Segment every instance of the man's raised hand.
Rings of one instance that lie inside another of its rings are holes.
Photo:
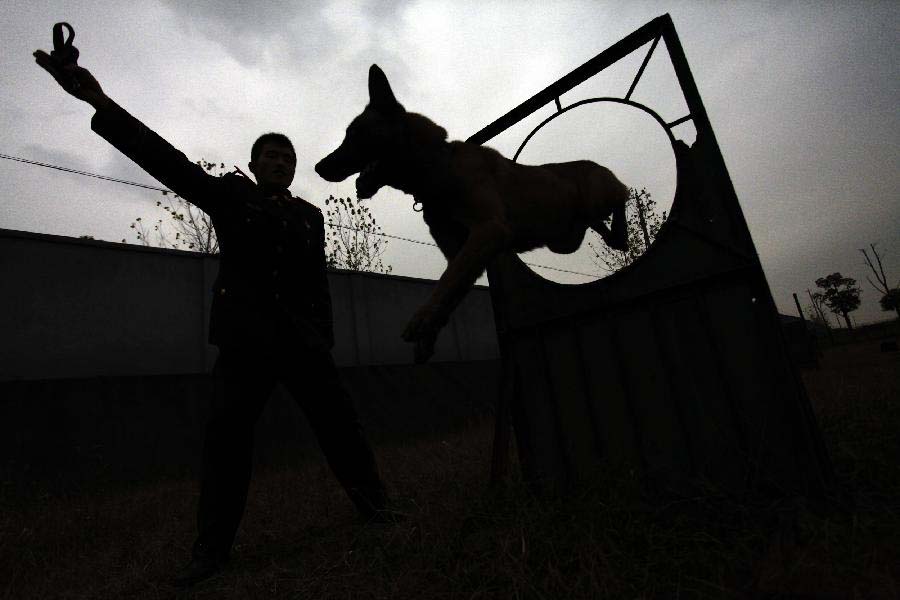
[[[33,55],[37,64],[50,73],[63,89],[75,97],[88,103],[98,109],[105,105],[109,100],[103,92],[101,87],[91,73],[86,69],[77,65],[78,51],[72,44],[74,37],[74,30],[66,23],[57,23],[54,27],[54,50],[50,55],[42,50],[36,50]],[[69,30],[69,38],[64,41],[62,35],[63,27]]]
[[[42,50],[37,50],[33,53],[36,63],[52,75],[63,89],[75,97],[86,102],[99,109],[109,101],[101,87],[91,73],[85,68],[72,64],[64,65],[59,61]]]

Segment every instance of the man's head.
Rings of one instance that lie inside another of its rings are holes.
[[[251,153],[251,160],[248,167],[255,177],[258,185],[265,188],[280,189],[287,189],[293,180],[296,164],[296,155],[292,143],[285,135],[278,133],[266,133],[259,137],[252,146]]]

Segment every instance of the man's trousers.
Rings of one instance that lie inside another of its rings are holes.
[[[273,351],[242,345],[238,347],[223,347],[213,371],[214,391],[204,447],[200,498],[198,508],[198,537],[194,546],[194,555],[207,554],[222,559],[227,557],[245,509],[252,467],[254,427],[276,383],[280,381],[302,409],[332,470],[363,517],[369,518],[385,508],[386,496],[371,448],[364,435],[351,399],[340,382],[337,370],[329,352],[282,347]]]

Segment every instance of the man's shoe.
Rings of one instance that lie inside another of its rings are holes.
[[[200,555],[192,558],[190,562],[176,573],[173,583],[178,587],[187,587],[192,586],[217,574],[222,571],[226,561],[215,557],[211,555]]]

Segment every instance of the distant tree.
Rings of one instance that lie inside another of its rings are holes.
[[[827,329],[831,330],[831,324],[826,314],[823,309],[825,307],[824,302],[824,295],[820,292],[813,293],[808,289],[806,289],[810,298],[811,306],[807,313],[809,314],[812,321],[824,325]]]
[[[200,209],[173,193],[173,201],[168,203],[159,201],[155,204],[168,214],[166,219],[159,218],[149,230],[140,216],[130,226],[135,232],[136,237],[143,245],[194,251],[209,254],[217,254],[219,250],[218,240],[210,217]],[[201,159],[196,163],[213,175],[220,177],[227,173],[224,163],[217,164]],[[163,196],[168,196],[170,192],[162,192]]]
[[[895,288],[890,290],[884,295],[879,300],[881,306],[884,311],[894,310],[898,313],[898,317],[900,317],[900,288]]]
[[[859,249],[863,255],[866,263],[875,276],[877,283],[873,282],[867,275],[867,280],[881,295],[879,302],[884,311],[894,310],[900,319],[900,281],[893,287],[889,285],[881,259],[875,247],[875,244],[870,244],[870,247],[878,266],[877,270],[875,265],[869,256],[866,249]]]
[[[881,310],[892,310],[897,312],[897,316],[900,317],[900,288],[894,288],[878,300],[878,303],[881,304]]]
[[[325,216],[326,224],[326,262],[328,267],[359,271],[390,273],[393,267],[383,264],[382,257],[388,243],[370,210],[358,199],[329,197],[325,202],[326,208]]]
[[[853,328],[848,314],[859,307],[861,290],[856,285],[856,280],[842,276],[837,272],[816,280],[816,285],[825,291],[820,292],[822,301],[834,314],[843,316],[848,329]]]
[[[594,241],[589,241],[588,245],[593,253],[592,259],[595,265],[602,270],[609,272],[614,272],[632,263],[648,249],[655,239],[667,216],[665,210],[658,214],[656,203],[644,187],[638,191],[634,188],[629,188],[629,198],[626,204],[626,227],[629,249],[624,251],[612,249],[605,245],[597,233],[593,233]]]
[[[82,235],[77,239],[91,240],[95,240],[94,236],[92,235],[84,234],[86,235]]]

